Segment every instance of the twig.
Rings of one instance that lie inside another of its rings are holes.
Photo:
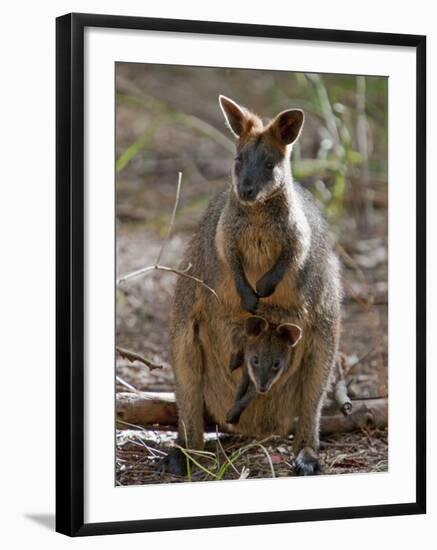
[[[243,466],[242,470],[238,479],[241,480],[243,480],[248,478],[250,474],[250,470],[245,466]]]
[[[192,265],[190,263],[185,270],[180,270],[167,267],[155,264],[154,265],[148,266],[132,272],[124,276],[120,277],[117,281],[117,285],[119,285],[130,279],[134,278],[143,274],[145,274],[154,270],[158,270],[171,271],[181,275],[185,274],[191,269]]]
[[[155,452],[164,457],[167,453],[159,449],[152,448],[143,441],[142,440],[138,441],[134,439],[127,439],[127,443],[135,445],[147,450],[151,454],[153,458],[157,458]],[[144,432],[144,429],[135,425],[119,420],[119,422],[133,428],[140,428]],[[143,457],[135,463],[134,466],[144,459]],[[120,451],[123,452],[128,452],[126,451]]]
[[[122,424],[138,430],[142,432],[146,431],[144,426],[142,426],[135,424],[119,419],[116,421]]]
[[[162,256],[166,245],[167,244],[172,232],[174,224],[176,213],[178,206],[180,197],[180,193],[182,181],[182,172],[178,172],[178,180],[175,201],[169,224],[166,238],[163,241],[156,261],[155,266],[159,265]]]
[[[265,454],[269,465],[271,470],[272,478],[274,478],[276,477],[274,467],[269,453],[265,447],[260,443],[257,443],[257,447],[258,446],[262,449]]]
[[[215,290],[206,284],[205,282],[198,278],[187,273],[188,270],[191,269],[191,263],[186,270],[182,270],[171,268],[164,266],[156,266],[156,268],[161,270],[175,273],[181,276],[192,280],[203,286],[211,292],[215,296],[217,300],[220,300]]]
[[[162,270],[175,273],[181,276],[192,280],[204,287],[212,293],[218,301],[220,301],[216,291],[200,279],[187,273],[186,270],[180,270],[163,266],[158,266],[155,268]],[[188,269],[192,269],[190,264]]]
[[[191,269],[192,265],[191,264],[184,270],[180,270],[176,268],[171,268],[166,266],[160,265],[155,265],[146,267],[130,273],[122,277],[117,280],[117,285],[119,285],[130,279],[138,276],[152,271],[157,270],[174,273],[178,275],[192,280],[203,286],[215,296],[217,300],[220,300],[215,290],[200,279],[188,273],[187,272]]]
[[[218,427],[216,424],[216,436],[218,444],[219,447],[221,451],[225,458],[225,459],[238,475],[242,475],[234,465],[227,455],[220,440],[219,434],[218,431]]]
[[[131,362],[139,361],[146,365],[150,370],[158,369],[162,369],[163,366],[155,363],[134,352],[125,349],[117,346],[116,350],[122,358],[126,359]]]
[[[119,383],[127,388],[132,391],[136,393],[138,393],[138,390],[133,386],[118,376],[116,376],[116,379]]]

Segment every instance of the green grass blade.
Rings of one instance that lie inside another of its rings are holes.
[[[141,150],[143,148],[154,132],[155,126],[153,125],[146,130],[139,138],[126,148],[116,161],[116,172],[118,173],[122,171],[133,159]]]

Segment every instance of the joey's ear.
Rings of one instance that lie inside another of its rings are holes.
[[[299,109],[293,109],[284,111],[277,115],[275,119],[271,123],[271,127],[276,136],[283,144],[288,145],[294,143],[299,137],[304,121],[304,112]]]
[[[276,329],[281,338],[285,339],[290,347],[295,347],[301,338],[302,336],[302,330],[298,325],[287,323],[279,325]]]
[[[245,326],[246,334],[249,336],[254,336],[254,337],[258,336],[262,333],[267,330],[268,326],[267,322],[264,318],[257,316],[252,316],[246,319]]]
[[[245,130],[246,124],[248,117],[248,113],[246,109],[240,106],[235,102],[223,95],[219,95],[219,103],[223,113],[226,121],[231,131],[235,137],[240,137]]]

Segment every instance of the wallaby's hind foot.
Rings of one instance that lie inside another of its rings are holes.
[[[160,471],[163,473],[170,473],[175,475],[184,476],[187,474],[187,460],[185,456],[182,451],[178,448],[172,448],[167,455],[167,456],[162,459],[160,465]]]
[[[322,473],[322,468],[318,459],[318,457],[314,450],[308,447],[304,447],[298,454],[295,460],[295,475],[300,476],[317,475]]]

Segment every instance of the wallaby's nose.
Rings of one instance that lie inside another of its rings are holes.
[[[240,197],[244,200],[252,200],[254,199],[256,195],[256,191],[254,187],[251,183],[250,180],[244,180],[240,189]]]

